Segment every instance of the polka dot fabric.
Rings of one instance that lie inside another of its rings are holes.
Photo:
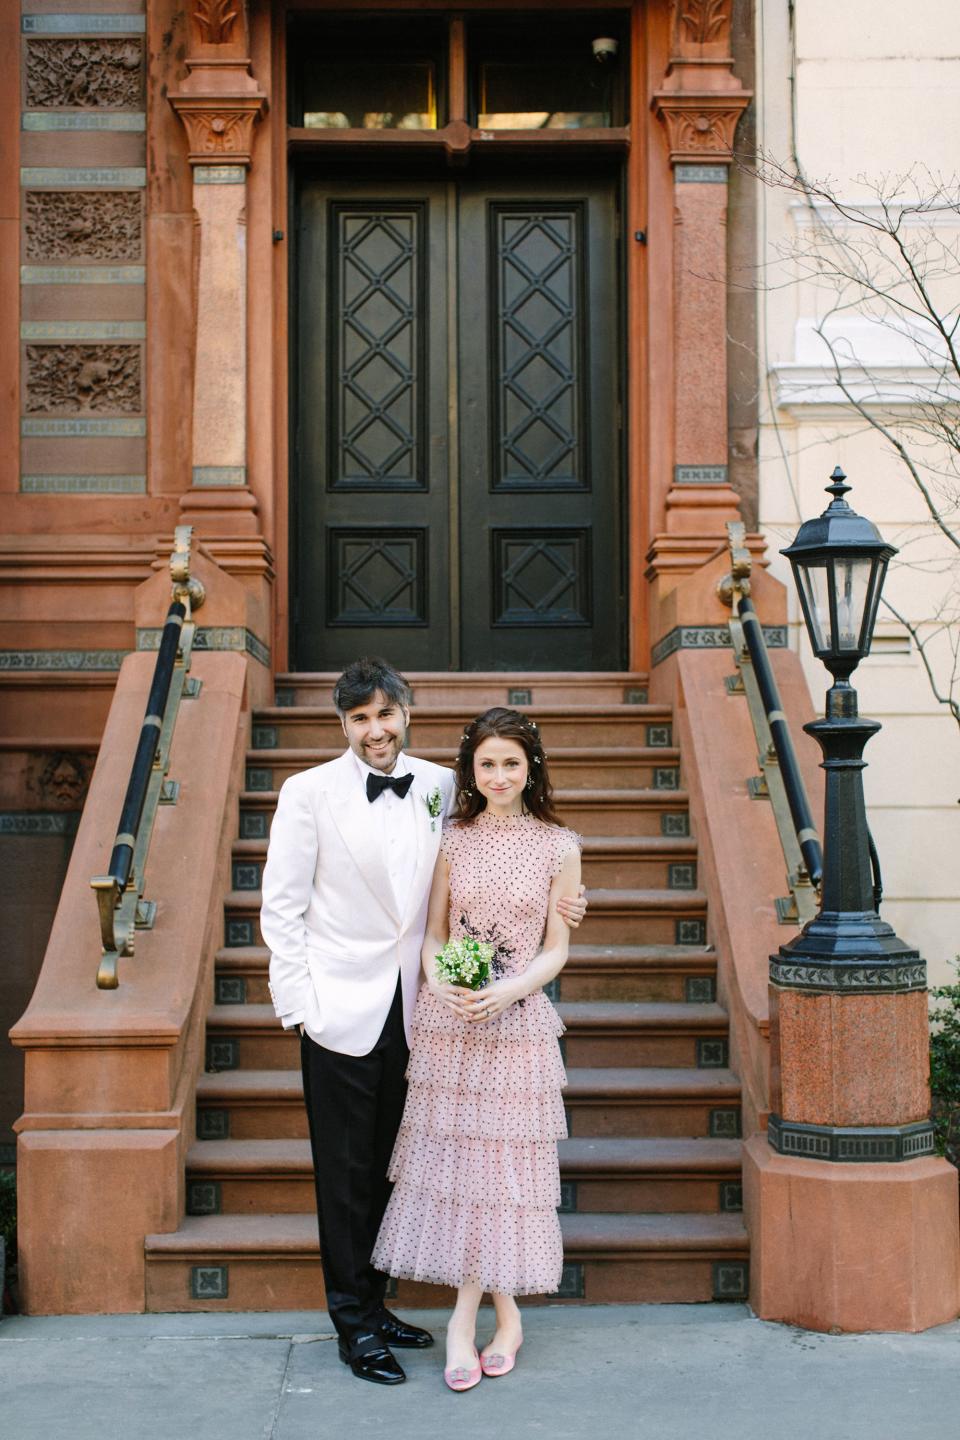
[[[394,1276],[455,1286],[471,1281],[490,1291],[513,1295],[556,1292],[562,1270],[562,1241],[556,1207],[560,1200],[556,1141],[567,1134],[561,1092],[566,1080],[557,1042],[564,1026],[541,989],[488,1022],[468,1025],[423,987],[414,1011],[406,1106],[389,1170],[395,1185],[374,1250],[373,1264]],[[501,974],[521,973],[541,948],[552,880],[579,839],[572,833],[525,815],[498,818],[485,811],[469,825],[453,822],[443,831],[442,848],[450,869],[450,937],[473,934],[497,946],[495,968]]]

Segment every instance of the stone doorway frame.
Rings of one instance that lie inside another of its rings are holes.
[[[738,516],[738,500],[727,479],[726,294],[726,200],[734,130],[751,97],[734,74],[730,52],[733,0],[585,0],[569,8],[630,12],[630,105],[626,195],[627,541],[629,580],[629,668],[645,669],[661,630],[661,603],[680,579],[699,567],[722,542],[724,522]],[[286,31],[289,12],[365,10],[358,0],[252,0],[247,14],[222,4],[223,21],[210,20],[210,8],[190,14],[186,80],[169,99],[187,128],[200,238],[200,322],[196,339],[192,485],[180,504],[224,562],[232,548],[235,568],[251,565],[256,536],[277,567],[271,599],[271,646],[276,669],[287,667],[289,623],[289,374],[288,313],[289,136],[286,121]],[[203,420],[217,409],[224,379],[223,346],[202,322],[206,312],[237,339],[244,364],[232,366],[231,424],[222,428],[225,460],[198,451],[210,438]],[[202,257],[237,253],[229,237],[242,231],[246,244],[245,269],[220,307],[204,306],[204,277],[212,284],[215,272]],[[213,205],[214,172],[233,172],[235,205]],[[511,10],[503,0],[473,0],[471,11]],[[415,8],[451,11],[447,0],[426,0]],[[525,9],[551,8],[551,0],[527,0]]]

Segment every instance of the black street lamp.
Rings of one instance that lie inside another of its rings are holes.
[[[822,883],[819,913],[770,962],[770,982],[779,988],[823,995],[902,994],[927,988],[925,962],[877,914],[862,779],[864,746],[882,727],[858,714],[857,695],[848,678],[870,648],[885,572],[896,549],[884,541],[873,523],[855,513],[844,498],[850,488],[838,466],[826,491],[834,498],[821,516],[802,524],[794,542],[781,552],[791,560],[812,648],[835,678],[826,696],[826,716],[803,727],[820,744],[826,776]],[[864,1147],[863,1137],[827,1126],[792,1125],[780,1115],[772,1117],[769,1140],[779,1151],[831,1159],[904,1159],[932,1151],[932,1128],[927,1121],[872,1132],[875,1143]]]

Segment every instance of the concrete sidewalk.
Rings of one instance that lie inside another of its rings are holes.
[[[378,1433],[394,1440],[485,1440],[548,1436],[550,1440],[900,1440],[943,1440],[956,1435],[960,1402],[960,1322],[921,1335],[825,1336],[759,1322],[742,1306],[533,1307],[526,1312],[526,1341],[514,1374],[458,1396],[445,1389],[440,1372],[442,1350],[401,1354],[409,1383],[392,1391],[358,1382],[339,1361],[327,1317],[322,1313],[6,1318],[0,1321],[0,1431],[7,1440],[302,1440],[330,1440]],[[414,1317],[442,1334],[445,1312]]]

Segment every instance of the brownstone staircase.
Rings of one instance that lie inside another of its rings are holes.
[[[565,1263],[561,1298],[592,1301],[693,1301],[746,1298],[748,1242],[740,1211],[740,1085],[728,1067],[727,1013],[716,1002],[715,959],[706,942],[706,898],[697,887],[697,860],[668,709],[647,705],[644,676],[628,675],[445,675],[415,677],[414,753],[450,764],[465,719],[492,704],[515,704],[535,715],[541,727],[561,814],[584,837],[583,864],[591,904],[566,968],[550,989],[567,1029],[564,1041],[570,1138],[560,1144]],[[323,1302],[309,1152],[295,1037],[280,1030],[267,996],[268,953],[259,932],[260,881],[276,794],[287,775],[340,754],[344,740],[328,701],[332,676],[278,676],[277,706],[255,714],[221,949],[207,1021],[207,1069],[197,1089],[197,1138],[186,1156],[186,1217],[177,1232],[146,1238],[148,1310],[318,1308]],[[400,1304],[448,1303],[449,1291],[399,1282]]]

